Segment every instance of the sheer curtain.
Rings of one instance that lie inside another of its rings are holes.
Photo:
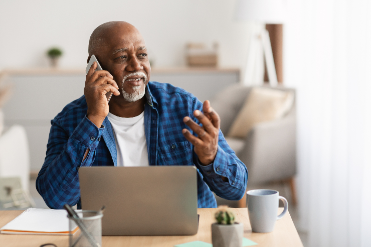
[[[371,0],[288,0],[289,12],[289,21],[285,26],[284,49],[285,59],[285,85],[297,88],[298,136],[298,182],[300,224],[297,228],[308,232],[309,247],[371,246]]]

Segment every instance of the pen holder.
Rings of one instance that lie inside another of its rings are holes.
[[[79,210],[81,211],[76,211],[81,221],[85,226],[88,232],[94,239],[98,246],[102,246],[102,227],[101,220],[103,215],[100,211],[83,210]],[[66,216],[69,218],[69,246],[72,247],[86,247],[84,246],[90,247],[91,245],[86,235],[82,232],[80,228],[78,228],[74,220],[70,216]]]

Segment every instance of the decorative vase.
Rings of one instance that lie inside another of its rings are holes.
[[[212,241],[213,247],[242,247],[244,229],[243,231],[243,224],[241,223],[235,223],[231,225],[226,225],[215,223],[211,225],[212,229]]]

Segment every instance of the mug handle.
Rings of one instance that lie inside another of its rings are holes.
[[[282,201],[284,205],[284,209],[282,213],[278,216],[277,215],[277,220],[281,219],[286,213],[288,210],[288,203],[286,199],[287,198],[285,198],[281,196],[279,196],[279,200],[283,200]]]

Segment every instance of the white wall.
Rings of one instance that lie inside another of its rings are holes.
[[[297,90],[297,110],[298,188],[300,224],[295,227],[308,231],[308,247],[346,247],[353,246],[362,247],[371,246],[371,179],[371,96],[371,76],[370,72],[371,62],[371,16],[371,1],[367,0],[310,0],[289,0],[289,16],[285,31],[285,45],[286,85],[295,86]]]
[[[196,41],[210,43],[216,41],[220,43],[220,66],[243,67],[246,59],[249,24],[236,21],[234,17],[235,6],[236,0],[144,0],[76,1],[66,0],[62,1],[20,0],[0,0],[0,70],[5,68],[38,67],[48,65],[45,55],[46,50],[52,46],[58,46],[63,49],[64,55],[61,61],[61,67],[76,67],[83,68],[86,64],[88,40],[92,31],[99,25],[105,22],[115,20],[124,20],[130,22],[139,29],[144,37],[157,66],[180,66],[185,64],[184,53],[185,44],[190,41]]]

